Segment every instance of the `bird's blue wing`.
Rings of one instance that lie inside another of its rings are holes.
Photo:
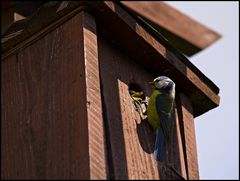
[[[159,118],[159,127],[157,128],[155,144],[154,149],[154,155],[156,160],[159,161],[163,161],[164,147],[164,140],[168,139],[168,137],[171,125],[171,119],[170,121],[172,106],[172,100],[167,97],[167,95],[165,95],[161,94],[156,97],[156,107]]]
[[[156,107],[158,115],[160,120],[159,124],[160,126],[160,130],[161,128],[166,139],[168,136],[171,125],[171,120],[170,120],[172,108],[172,101],[166,96],[168,95],[161,94],[156,97]]]
[[[163,150],[164,144],[164,135],[162,129],[158,128],[156,132],[156,137],[154,149],[154,156],[157,161],[163,161],[164,149]]]

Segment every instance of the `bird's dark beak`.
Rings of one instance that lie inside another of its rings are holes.
[[[147,82],[152,85],[154,84],[153,80],[152,82]]]

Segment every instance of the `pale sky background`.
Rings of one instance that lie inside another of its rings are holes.
[[[167,3],[188,15],[215,31],[221,34],[222,38],[207,48],[192,57],[189,58],[192,63],[196,66],[211,80],[220,88],[220,106],[200,116],[195,119],[195,125],[197,144],[200,179],[239,179],[239,96],[239,22],[239,2],[229,1],[218,2],[208,1],[199,1],[195,2],[191,1],[168,1]]]

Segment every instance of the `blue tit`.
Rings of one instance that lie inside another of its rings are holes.
[[[163,154],[164,148],[163,150],[164,143],[168,140],[170,128],[172,123],[171,115],[175,98],[175,83],[169,78],[165,76],[159,76],[152,81],[154,82],[149,82],[153,85],[154,89],[151,95],[148,103],[147,114],[148,121],[153,129],[156,135],[156,137],[154,149],[154,156],[157,161],[163,161]]]

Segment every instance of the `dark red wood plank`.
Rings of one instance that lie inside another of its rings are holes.
[[[30,46],[21,50],[13,56],[1,62],[2,68],[1,84],[2,110],[1,131],[3,136],[1,141],[2,155],[1,164],[2,168],[1,179],[81,179],[100,178],[104,179],[106,176],[104,152],[104,141],[101,114],[101,104],[99,84],[94,84],[98,79],[96,36],[95,21],[89,16],[82,12],[71,19]],[[96,88],[94,98],[90,92],[92,88]],[[97,75],[92,79],[90,73]],[[95,65],[92,70],[91,65]]]
[[[192,180],[199,179],[198,159],[197,154],[197,149],[196,140],[195,129],[193,113],[191,102],[188,97],[186,97],[183,93],[179,93],[177,96],[177,107],[179,115],[180,125],[182,132],[182,138],[183,138],[186,166],[187,173],[188,177],[188,179]]]

